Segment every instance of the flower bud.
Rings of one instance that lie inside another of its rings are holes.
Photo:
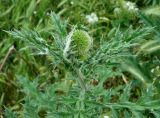
[[[75,30],[72,36],[73,41],[73,45],[75,45],[76,46],[74,51],[78,52],[77,53],[76,57],[77,56],[78,56],[80,60],[84,60],[87,59],[88,55],[88,53],[90,49],[92,46],[93,40],[92,39],[86,31],[80,30]]]

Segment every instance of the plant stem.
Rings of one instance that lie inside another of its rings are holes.
[[[84,82],[84,76],[81,71],[80,69],[76,68],[75,70],[77,74],[79,79],[78,80],[80,85],[82,89],[82,90],[87,91],[87,88]]]
[[[15,50],[14,46],[11,46],[8,51],[4,59],[3,60],[2,64],[0,66],[0,73],[5,64],[9,56],[13,50]]]

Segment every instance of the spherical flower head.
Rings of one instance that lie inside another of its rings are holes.
[[[129,11],[135,12],[139,9],[136,7],[136,4],[129,1],[125,1],[124,4],[124,8],[125,8]]]
[[[86,31],[80,30],[75,30],[72,36],[73,42],[73,43],[76,47],[75,48],[76,53],[77,51],[77,56],[78,56],[80,60],[84,60],[87,59],[89,51],[92,46],[92,39]]]
[[[138,8],[137,8],[135,3],[128,1],[120,1],[120,3],[119,1],[117,5],[119,5],[114,9],[114,13],[115,17],[116,17],[124,19],[131,20],[135,18],[136,18],[136,14],[138,13]]]
[[[116,7],[114,10],[114,14],[117,16],[120,16],[122,11],[121,9]]]
[[[96,14],[97,13],[91,13],[90,15],[86,15],[87,22],[93,24],[97,22],[98,22],[98,18]]]

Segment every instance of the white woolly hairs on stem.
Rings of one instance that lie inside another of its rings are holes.
[[[72,41],[72,36],[76,28],[76,26],[75,26],[66,38],[66,41],[65,46],[63,52],[63,56],[66,57],[67,57],[67,52],[69,51],[70,45]]]

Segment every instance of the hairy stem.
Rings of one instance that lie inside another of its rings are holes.
[[[82,90],[87,91],[87,89],[86,85],[84,81],[84,76],[81,71],[80,69],[76,69],[76,72],[78,76],[78,81],[82,89]]]

